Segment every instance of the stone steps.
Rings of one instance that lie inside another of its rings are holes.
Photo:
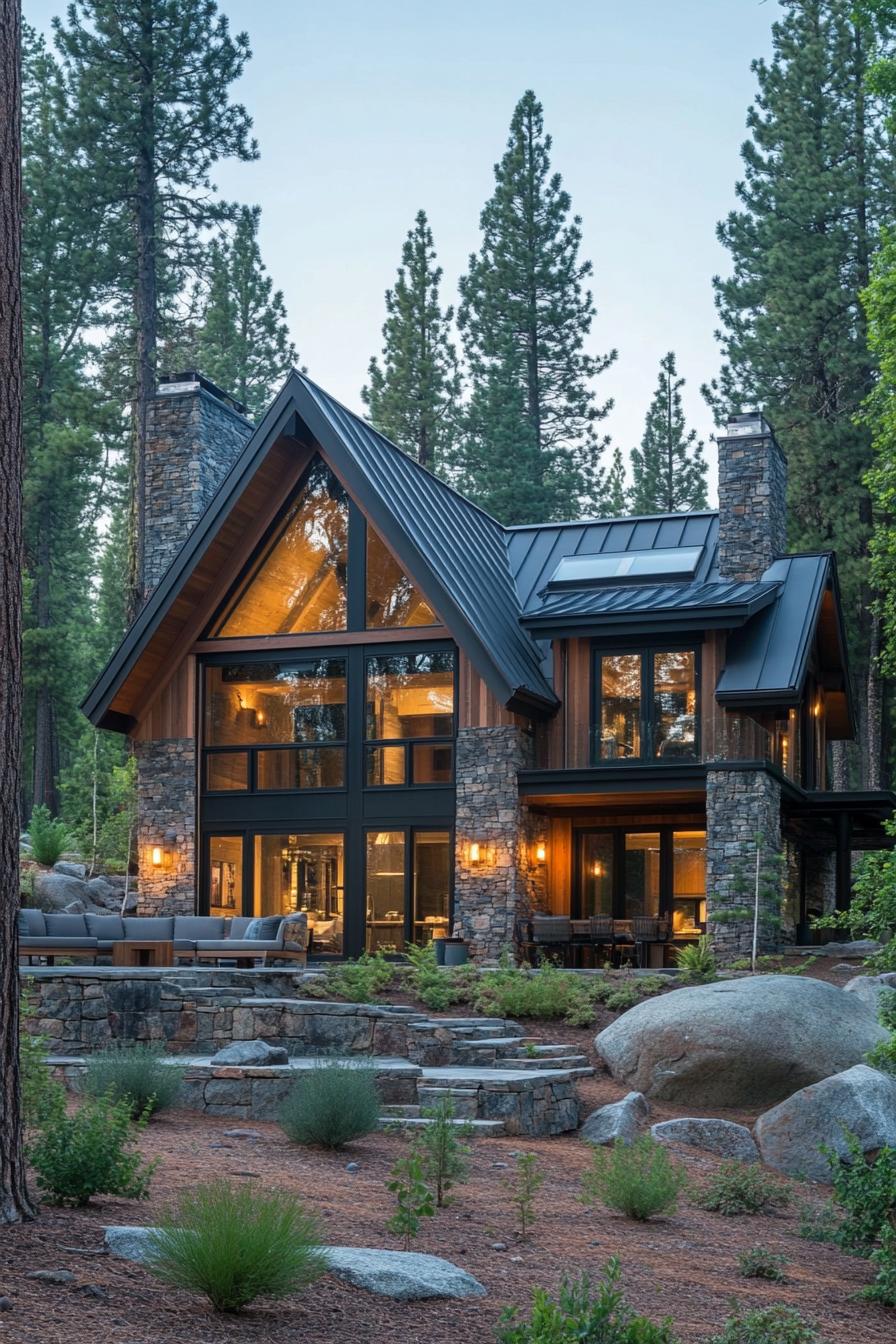
[[[577,1076],[592,1076],[595,1070],[589,1063],[587,1057],[579,1054],[552,1058],[548,1061],[529,1058],[497,1058],[492,1066],[497,1069],[524,1070],[538,1074],[546,1069],[559,1069]]]
[[[380,1127],[398,1129],[409,1131],[416,1131],[430,1126],[434,1123],[430,1118],[419,1116],[393,1116],[388,1114],[380,1117]],[[456,1127],[467,1125],[471,1126],[474,1136],[491,1137],[504,1135],[506,1131],[503,1122],[496,1120],[484,1120],[480,1119],[468,1120],[456,1118],[449,1122]]]

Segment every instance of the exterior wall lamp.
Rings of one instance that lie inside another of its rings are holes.
[[[164,834],[162,845],[153,845],[151,849],[151,863],[154,868],[171,868],[173,861],[172,846],[176,843],[177,835],[173,829],[167,829]]]
[[[472,866],[480,865],[481,857],[480,843],[477,841],[472,841],[469,846],[469,861]]]
[[[542,841],[537,844],[536,849],[536,859],[538,863],[544,863],[546,860],[546,844]]]

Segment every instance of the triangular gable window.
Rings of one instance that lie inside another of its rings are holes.
[[[438,624],[435,613],[422,594],[404,572],[372,526],[368,522],[366,561],[366,625],[368,629],[415,627]]]
[[[349,508],[346,493],[322,460],[316,458],[288,509],[281,527],[249,580],[212,632],[217,637],[263,636],[347,630],[348,599],[347,594]]]

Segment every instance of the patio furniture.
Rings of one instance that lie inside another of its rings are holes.
[[[559,951],[563,954],[564,964],[568,964],[571,950],[572,937],[571,920],[565,916],[554,916],[534,915],[532,921],[532,930],[533,942],[540,959],[547,953]]]
[[[668,940],[669,932],[669,921],[656,917],[635,917],[632,921],[632,934],[634,939],[639,967],[654,965],[653,950]],[[663,965],[661,959],[657,965]]]
[[[531,962],[534,956],[535,948],[532,932],[532,919],[519,917],[515,920],[514,933],[514,943],[518,951],[519,959],[524,962]]]
[[[170,941],[161,941],[124,939],[113,943],[112,952],[112,964],[116,966],[134,967],[149,966],[171,966],[174,962],[174,943]]]
[[[596,915],[589,918],[589,934],[593,957],[596,966],[601,948],[607,949],[608,959],[612,962],[615,945],[614,922],[612,916],[604,915]]]

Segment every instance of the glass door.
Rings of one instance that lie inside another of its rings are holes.
[[[243,839],[241,835],[211,835],[209,839],[209,894],[208,905],[210,916],[229,918],[243,915]]]
[[[365,845],[366,929],[365,944],[367,951],[402,952],[408,940],[421,944],[448,932],[453,868],[453,843],[450,829],[406,828],[367,831]]]
[[[624,918],[628,920],[641,916],[656,917],[660,914],[660,860],[661,836],[658,832],[626,832],[624,839]]]
[[[255,916],[305,912],[313,937],[313,952],[342,954],[344,938],[344,836],[337,832],[256,834],[254,838],[254,912]]]
[[[578,918],[589,918],[596,915],[612,916],[614,912],[615,845],[613,831],[583,831],[580,837],[578,887]]]

